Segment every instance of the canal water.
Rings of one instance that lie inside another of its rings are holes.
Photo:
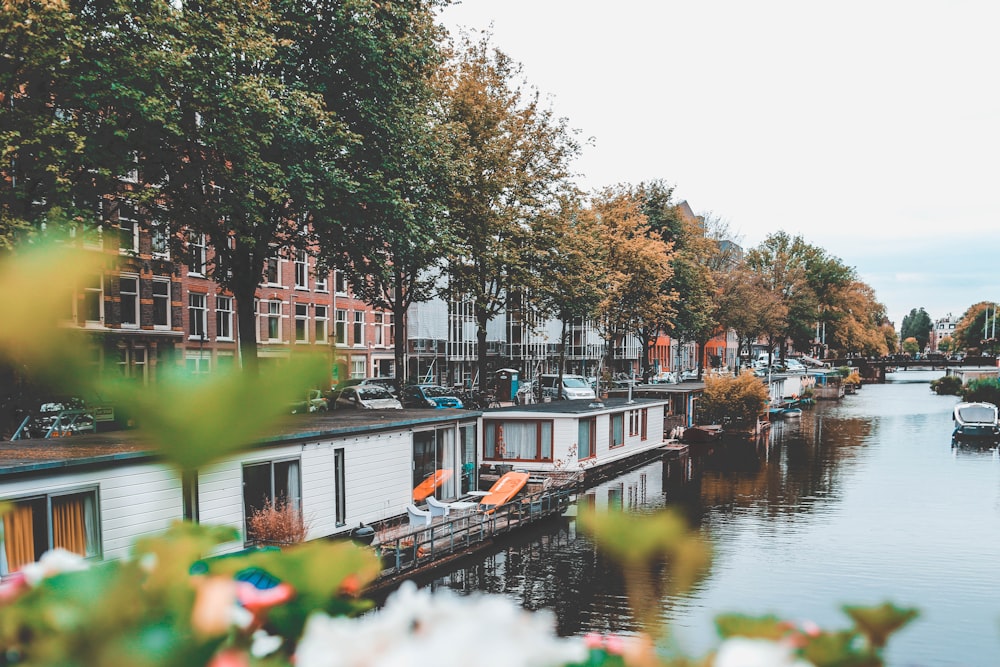
[[[828,629],[849,627],[840,607],[845,604],[876,605],[886,601],[919,608],[921,616],[893,638],[887,658],[891,667],[992,665],[1000,662],[1000,458],[995,447],[952,447],[951,410],[957,399],[932,394],[928,382],[941,374],[924,370],[893,373],[885,385],[869,385],[837,402],[821,402],[798,418],[776,423],[767,444],[719,447],[684,466],[657,461],[591,490],[590,502],[643,509],[670,506],[682,511],[713,546],[713,561],[706,575],[689,593],[662,596],[662,614],[680,648],[698,657],[718,643],[712,619],[719,613],[775,614],[786,619],[815,622]],[[576,635],[591,631],[628,633],[636,631],[618,566],[578,531],[572,518],[561,518],[433,581],[430,586],[466,592],[483,591],[507,595],[529,609],[550,608],[557,614],[559,634]]]

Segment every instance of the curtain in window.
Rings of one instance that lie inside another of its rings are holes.
[[[87,535],[85,523],[84,498],[80,495],[72,495],[52,498],[52,516],[53,548],[60,547],[83,556],[87,555]]]
[[[97,516],[96,499],[93,494],[88,493],[83,496],[84,512],[84,526],[86,541],[86,551],[85,555],[89,557],[100,555],[99,539]]]
[[[536,440],[537,424],[533,422],[504,422],[502,426],[503,440],[505,449],[503,458],[512,459],[537,459],[537,445]]]
[[[454,471],[456,464],[455,433],[453,429],[443,429],[438,432],[438,466],[440,469]],[[457,475],[452,474],[441,484],[438,496],[440,498],[450,498],[457,497],[456,488]]]
[[[28,505],[17,504],[14,509],[3,518],[3,524],[4,554],[6,561],[5,573],[14,572],[24,565],[35,561],[33,519],[34,519],[32,507]]]
[[[288,462],[287,474],[288,504],[295,509],[301,509],[301,490],[299,470],[299,465],[297,461]]]
[[[611,446],[616,446],[624,444],[624,417],[623,413],[619,413],[611,415]]]
[[[552,457],[552,422],[546,421],[540,423],[540,432],[541,440],[540,455],[542,460],[550,460]]]
[[[581,460],[588,458],[592,455],[591,432],[592,421],[588,419],[581,419],[578,423],[578,447],[577,458]]]

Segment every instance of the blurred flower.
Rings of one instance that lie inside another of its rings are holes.
[[[588,651],[581,639],[559,639],[555,634],[555,617],[548,611],[528,612],[502,596],[477,595],[462,597],[448,591],[418,590],[412,582],[405,582],[379,612],[355,619],[314,614],[307,623],[295,657],[295,667],[423,667],[429,663],[439,667],[467,667],[472,661],[479,667],[552,667],[585,660]]]
[[[60,573],[67,572],[83,571],[89,568],[87,561],[81,556],[62,548],[55,548],[44,553],[37,562],[24,565],[21,570],[26,581],[32,586],[36,586],[44,579]]]
[[[207,667],[248,667],[249,661],[247,654],[245,652],[235,649],[226,649],[216,654]]]
[[[720,645],[713,663],[713,667],[813,667],[810,663],[796,656],[793,648],[785,643],[768,640],[742,637],[731,637]]]
[[[17,598],[21,593],[30,587],[22,571],[16,571],[3,579],[0,583],[0,604],[5,604],[11,602]]]
[[[250,652],[253,657],[259,659],[263,658],[278,650],[284,641],[282,637],[271,635],[263,630],[256,630],[252,636],[252,642]]]
[[[228,632],[231,626],[235,624],[234,611],[238,609],[236,602],[236,582],[226,577],[203,577],[196,581],[197,591],[191,619],[191,623],[195,633],[201,636],[221,636]]]

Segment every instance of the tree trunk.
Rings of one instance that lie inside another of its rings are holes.
[[[477,388],[481,392],[485,393],[487,386],[487,347],[486,345],[488,316],[486,311],[477,305],[475,310],[475,314],[477,325],[477,358],[478,380]]]
[[[562,386],[565,361],[565,352],[567,336],[567,321],[565,317],[561,318],[560,347],[558,374],[556,388],[557,390],[555,400],[561,400]]]
[[[256,284],[252,285],[241,284],[232,286],[236,304],[240,359],[243,372],[250,376],[258,376],[259,368],[257,353],[257,320],[254,305],[254,298],[256,290]]]
[[[408,370],[405,365],[406,360],[405,357],[407,341],[406,320],[407,308],[398,302],[393,302],[393,311],[394,361],[394,376],[400,388],[409,381],[408,376]]]

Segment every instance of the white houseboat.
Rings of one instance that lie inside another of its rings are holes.
[[[353,527],[405,514],[416,488],[427,476],[444,469],[452,473],[435,490],[438,498],[453,499],[476,488],[476,449],[479,413],[457,410],[396,410],[320,413],[298,417],[281,436],[250,444],[246,450],[184,477],[163,462],[135,430],[82,435],[65,438],[0,443],[0,501],[11,503],[15,509],[4,517],[0,562],[0,576],[9,573],[57,545],[94,559],[124,558],[137,538],[163,531],[173,521],[181,518],[237,528],[242,538],[219,551],[235,551],[247,545],[247,518],[267,500],[283,498],[301,510],[308,524],[308,539],[347,535]]]
[[[484,479],[512,468],[543,476],[555,474],[576,474],[591,479],[615,469],[639,462],[667,444],[664,434],[664,408],[670,401],[666,399],[641,399],[609,398],[604,401],[588,400],[565,401],[508,407],[486,411],[482,417],[483,438],[480,459]]]

